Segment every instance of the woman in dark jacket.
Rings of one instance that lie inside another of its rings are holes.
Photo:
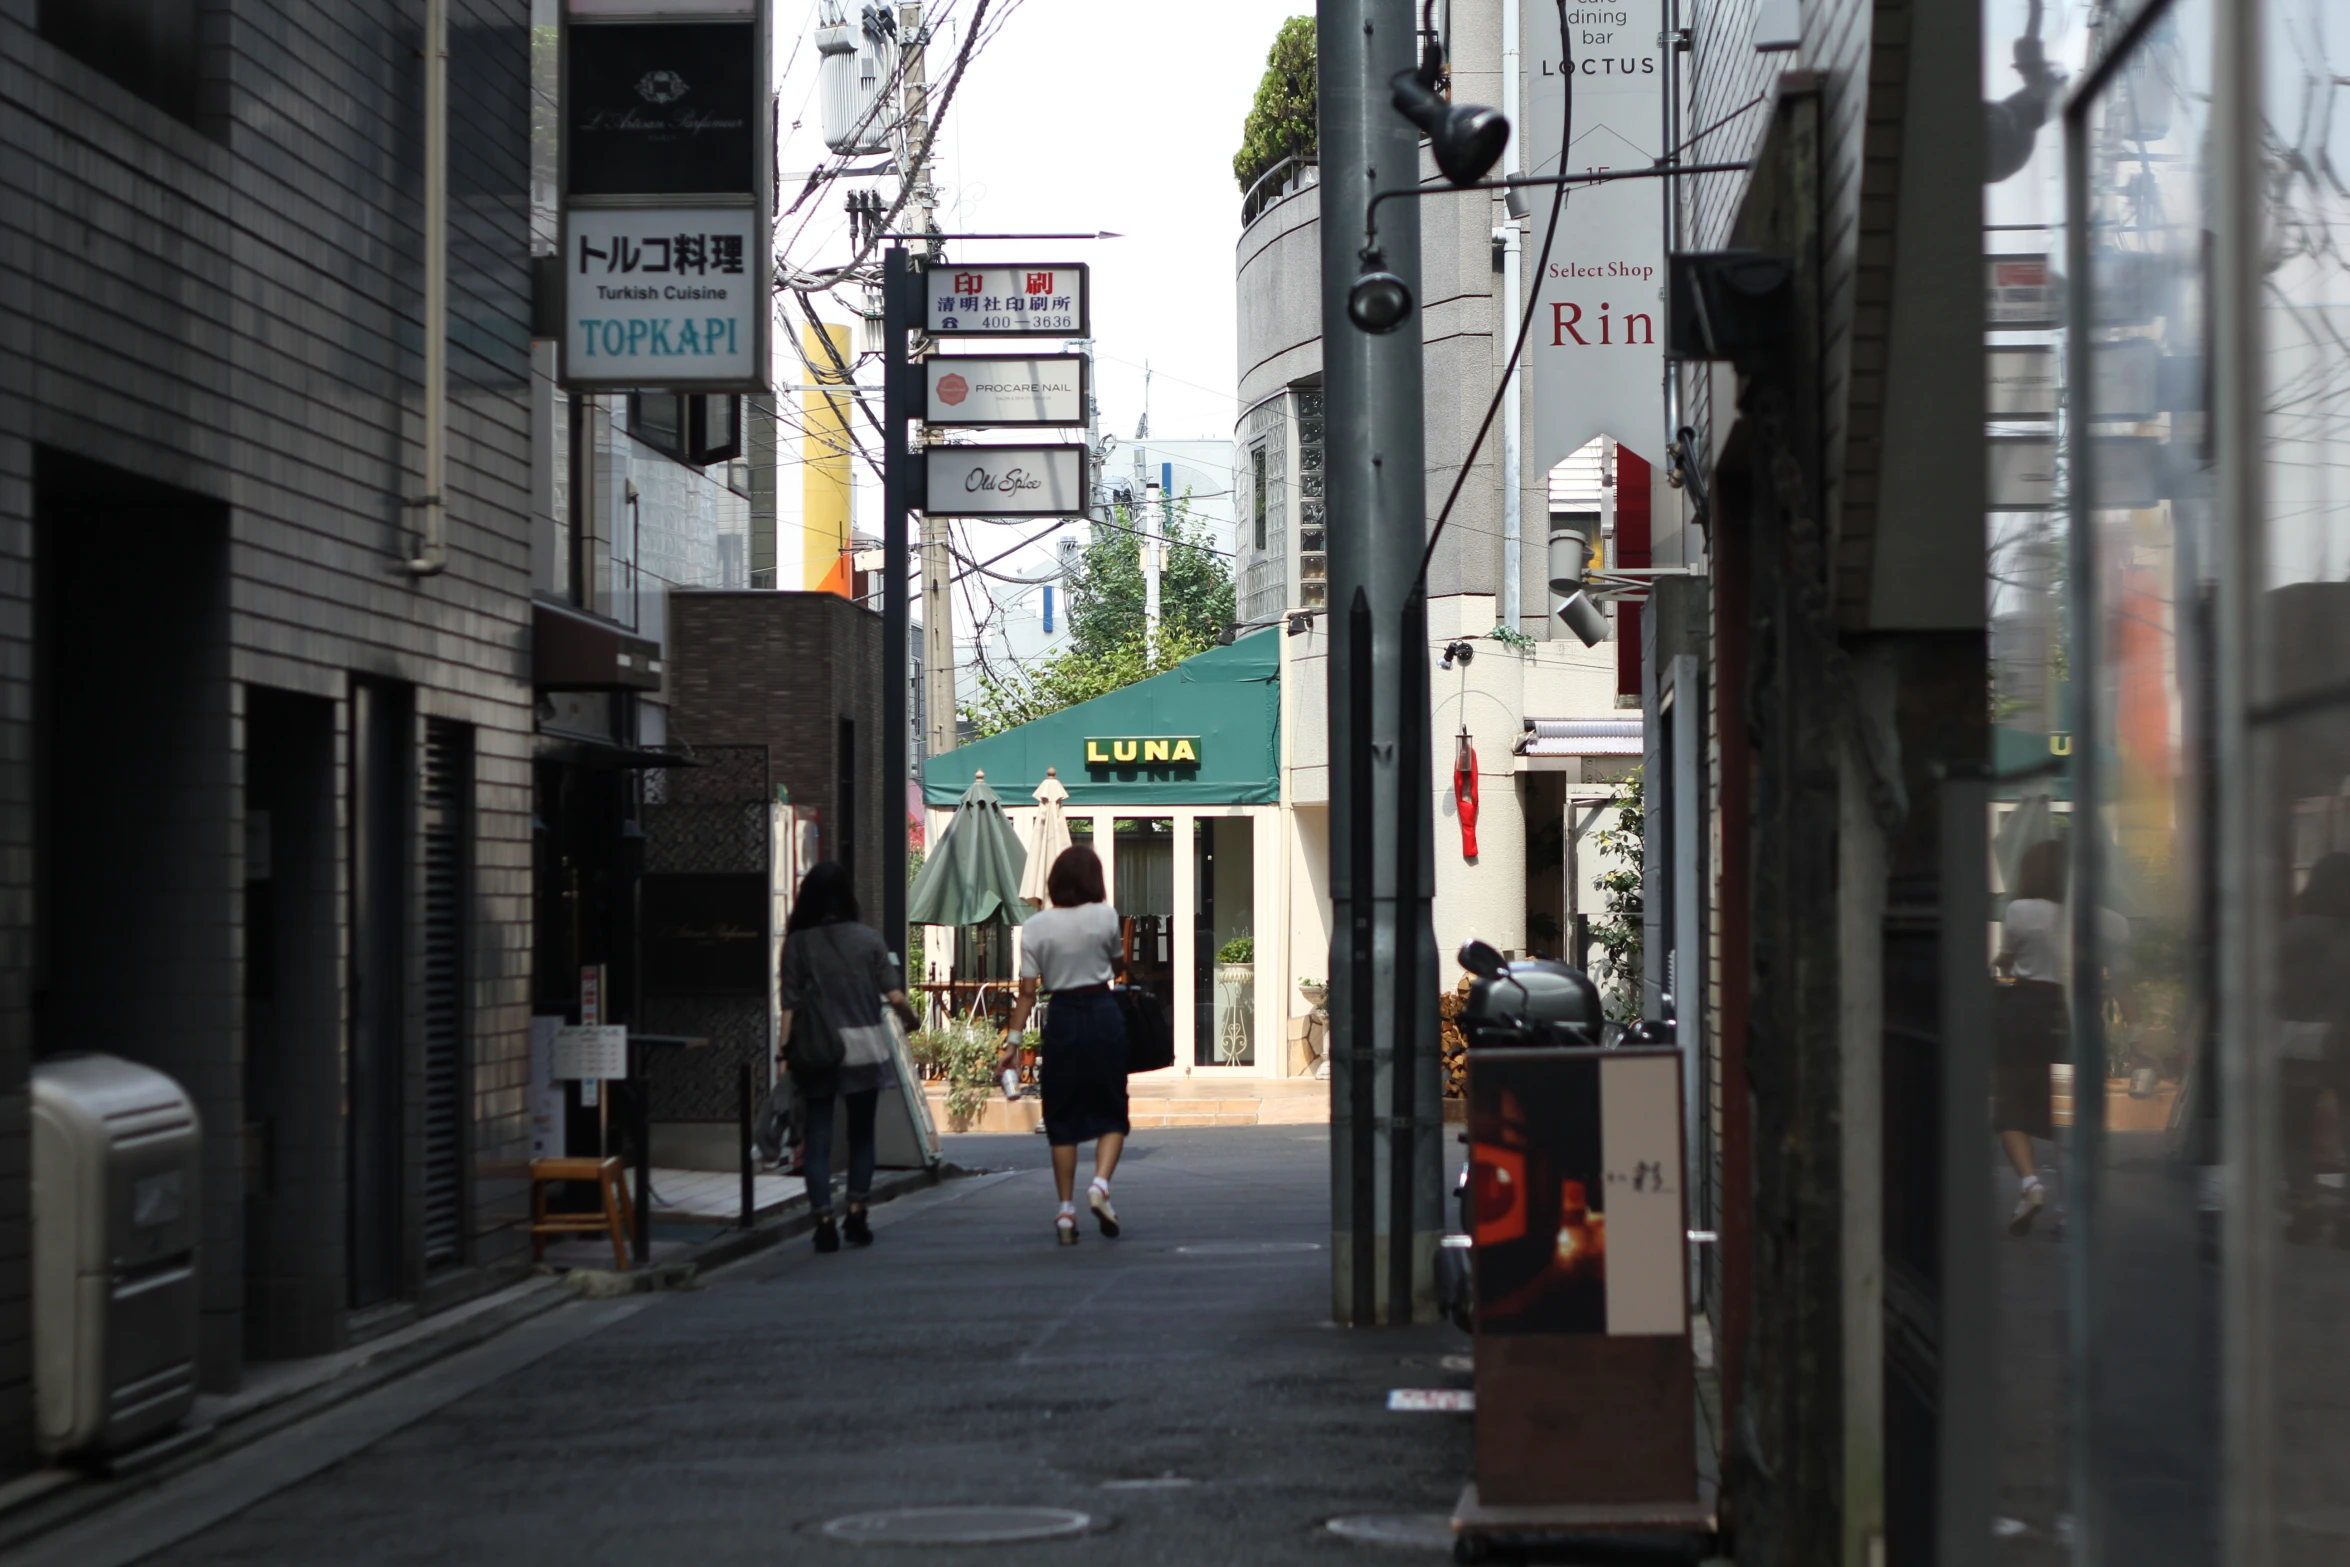
[[[896,1083],[895,1049],[881,1009],[886,1002],[910,1031],[917,1025],[898,966],[879,933],[862,924],[850,876],[840,864],[825,860],[808,871],[793,902],[780,964],[779,1069],[789,1070],[806,1108],[804,1171],[819,1252],[837,1252],[843,1232],[852,1245],[868,1245],[873,1238],[865,1210],[875,1167],[875,1122],[880,1092]],[[837,1230],[832,1215],[830,1166],[836,1107],[846,1113],[849,1147],[846,1221]],[[817,1043],[824,1031],[839,1037],[839,1060],[830,1063],[810,1058],[825,1053]],[[794,1019],[816,1013],[795,1050]]]

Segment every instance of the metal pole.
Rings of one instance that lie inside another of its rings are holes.
[[[1940,1322],[1935,1556],[1938,1567],[1989,1567],[1995,1554],[1992,1520],[1997,1495],[1998,1413],[1998,1211],[1983,1112],[1991,1076],[1992,991],[1981,937],[1988,924],[1987,841],[1989,779],[1979,764],[1946,767],[1940,780],[1941,1002]]]
[[[440,574],[447,566],[446,446],[447,408],[448,159],[447,154],[447,0],[425,0],[424,56],[422,337],[423,359],[423,493],[416,502],[423,512],[422,547],[405,568],[417,577]]]
[[[921,413],[918,367],[910,356],[909,336],[919,324],[922,271],[904,244],[892,244],[884,253],[884,364],[885,368],[884,547],[880,849],[882,894],[879,929],[892,955],[906,952],[907,892],[905,822],[910,740],[909,514],[920,500],[920,459],[908,449],[909,426]]]
[[[746,1230],[753,1227],[756,1212],[754,1171],[752,1147],[753,1125],[753,1075],[750,1062],[738,1062],[738,1136],[740,1167],[740,1226]]]
[[[1500,420],[1502,441],[1503,509],[1502,556],[1497,620],[1513,631],[1522,630],[1523,502],[1521,381],[1513,372],[1504,386]],[[1509,368],[1506,344],[1524,306],[1521,226],[1505,203],[1501,232],[1503,245],[1502,296],[1495,341],[1503,369]],[[1502,73],[1500,106],[1514,128],[1525,125],[1519,106],[1521,75],[1521,0],[1502,0]],[[1513,133],[1505,147],[1500,170],[1504,179],[1522,174],[1521,135]]]
[[[636,1111],[635,1133],[633,1238],[635,1259],[640,1266],[649,1262],[651,1190],[650,1179],[650,1083],[644,1072],[644,1061],[640,1055],[632,1087]]]
[[[1318,9],[1327,497],[1331,516],[1330,603],[1347,608],[1348,635],[1332,638],[1328,673],[1331,756],[1340,759],[1330,825],[1334,854],[1334,916],[1348,951],[1333,967],[1333,1291],[1340,1320],[1408,1322],[1428,1292],[1439,1203],[1436,1128],[1419,1124],[1435,1107],[1435,958],[1425,868],[1432,849],[1423,633],[1405,645],[1426,532],[1421,324],[1373,337],[1348,322],[1345,297],[1365,266],[1358,252],[1373,191],[1418,183],[1419,132],[1389,105],[1392,78],[1416,62],[1415,8],[1410,0],[1323,0]],[[1419,293],[1418,204],[1397,202],[1380,234],[1384,265]],[[1377,1234],[1376,1193],[1387,1189],[1387,1234]],[[1386,1301],[1361,1299],[1385,1281]],[[1377,1128],[1389,1130],[1382,1170]],[[1416,685],[1406,667],[1423,661]]]

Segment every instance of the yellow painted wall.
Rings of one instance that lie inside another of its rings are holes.
[[[809,590],[853,596],[853,575],[848,551],[851,537],[851,409],[849,396],[821,391],[801,392],[803,500],[803,586]],[[801,330],[807,384],[846,384],[832,369],[833,363],[854,364],[848,327],[808,323]],[[831,339],[832,352],[828,353],[820,331]]]

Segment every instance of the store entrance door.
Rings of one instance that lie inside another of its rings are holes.
[[[1246,817],[1200,817],[1193,821],[1193,1065],[1248,1068],[1255,1065],[1255,823]]]
[[[1114,883],[1113,900],[1122,922],[1122,963],[1130,982],[1152,991],[1172,1021],[1175,1015],[1174,822],[1171,816],[1120,817],[1114,818],[1112,862]]]

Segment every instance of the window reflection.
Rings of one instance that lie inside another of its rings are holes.
[[[2268,1408],[2253,1411],[2268,1430],[2263,1521],[2279,1564],[2338,1562],[2350,1551],[2350,1517],[2342,1485],[2350,1470],[2350,1389],[2343,1386],[2341,1324],[2350,1299],[2350,1218],[2343,1206],[2344,1110],[2350,1106],[2350,467],[2350,196],[2340,172],[2350,168],[2350,43],[2341,6],[2313,0],[2275,0],[2266,10],[2258,142],[2267,207],[2257,288],[2264,514],[2252,546],[2252,730],[2258,779],[2251,896],[2259,1038],[2245,1077],[2257,1121],[2274,1135],[2253,1138],[2245,1184],[2257,1233],[2244,1254],[2258,1281],[2244,1343],[2260,1365],[2249,1386],[2267,1390]]]
[[[2078,520],[2087,531],[2086,574],[2076,587],[2095,717],[2083,757],[2070,928],[2075,940],[2071,1172],[2085,1249],[2075,1263],[2087,1316],[2072,1340],[2088,1354],[2078,1509],[2095,1560],[2215,1561],[2219,1510],[2217,1101],[2212,1042],[2213,729],[2216,542],[2209,388],[2211,29],[2207,4],[2175,4],[2145,27],[2097,85],[2082,122],[2088,317],[2071,455],[2081,468]]]

